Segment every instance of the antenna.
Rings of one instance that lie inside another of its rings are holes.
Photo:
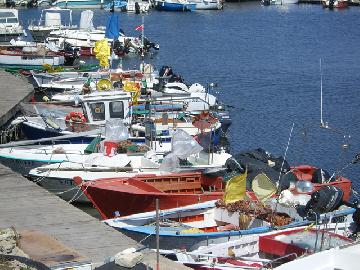
[[[319,61],[320,69],[320,127],[323,128],[329,128],[328,123],[324,123],[323,118],[323,88],[322,71],[322,61],[321,57]]]

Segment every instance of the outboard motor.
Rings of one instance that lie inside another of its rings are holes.
[[[75,60],[79,58],[79,48],[75,48],[70,45],[69,43],[65,42],[64,43],[64,55],[65,61],[64,65],[67,66],[73,66],[75,61]]]
[[[124,56],[125,54],[125,48],[123,44],[118,40],[115,40],[112,45],[112,49],[115,54],[119,56]]]
[[[16,4],[14,0],[6,0],[6,4],[5,2],[6,7],[10,8],[14,8]]]
[[[27,7],[30,8],[37,7],[38,5],[38,1],[36,0],[31,0],[27,3]]]
[[[180,83],[184,83],[184,78],[183,80],[182,76],[175,74],[173,74],[168,80],[169,83],[173,83],[176,82]]]
[[[335,186],[324,186],[312,194],[310,199],[306,205],[303,213],[298,213],[303,216],[308,216],[309,220],[314,220],[318,215],[336,210],[342,203],[343,195],[343,190]]]
[[[330,9],[334,8],[334,4],[335,0],[329,0],[329,7]]]
[[[159,76],[162,77],[168,77],[173,75],[173,72],[171,67],[167,66],[162,66],[162,67],[159,72]]]
[[[213,112],[213,116],[218,119],[221,124],[221,131],[225,134],[226,134],[228,130],[232,123],[232,120],[229,112],[227,111],[217,111]]]
[[[159,45],[150,41],[146,36],[144,36],[140,35],[139,38],[141,40],[143,40],[144,45],[143,43],[144,48],[143,48],[146,52],[150,50],[152,47],[155,50],[159,50]]]
[[[135,12],[136,14],[140,14],[141,12],[140,4],[137,2],[135,2]]]

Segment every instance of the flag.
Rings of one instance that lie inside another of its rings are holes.
[[[140,25],[135,28],[136,31],[140,31],[144,29],[144,25]]]
[[[110,39],[117,40],[120,34],[120,31],[118,15],[114,13],[112,13],[112,15],[108,17],[108,19],[105,33],[105,37]]]
[[[108,41],[106,38],[105,39],[98,41],[95,44],[94,52],[96,56],[96,57],[100,62],[100,66],[105,67],[103,68],[109,67],[110,45],[109,47]]]
[[[226,204],[234,202],[240,200],[244,199],[246,192],[246,185],[247,171],[243,174],[237,175],[232,178],[227,182],[223,199]]]

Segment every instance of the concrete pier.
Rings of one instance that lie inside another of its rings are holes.
[[[29,100],[33,93],[33,86],[24,78],[19,76],[15,76],[7,72],[0,70],[0,127],[4,126],[19,110],[18,103]]]
[[[0,228],[5,228],[13,226],[17,230],[36,230],[45,233],[61,242],[63,244],[79,253],[93,263],[94,267],[102,265],[106,259],[127,248],[134,247],[141,247],[138,243],[112,228],[68,203],[18,174],[0,164]],[[5,124],[17,111],[18,103],[28,98],[32,93],[31,85],[25,81],[10,74],[0,72],[0,91],[1,95],[0,116],[0,123]],[[156,253],[145,249],[143,263],[156,270]],[[160,269],[188,269],[188,268],[176,263],[161,257],[160,262]]]

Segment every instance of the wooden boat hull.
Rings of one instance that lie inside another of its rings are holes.
[[[202,192],[203,186],[211,187],[218,186],[217,190],[221,190],[222,182],[222,177],[205,177],[199,172],[196,173],[172,174],[158,176],[150,175],[145,175],[128,179],[124,178],[101,179],[94,181],[83,183],[81,178],[74,178],[75,183],[80,186],[85,194],[97,209],[101,216],[105,219],[113,218],[118,215],[124,216],[143,212],[154,211],[156,208],[155,201],[159,198],[159,205],[160,209],[169,209],[222,198],[224,192]]]

